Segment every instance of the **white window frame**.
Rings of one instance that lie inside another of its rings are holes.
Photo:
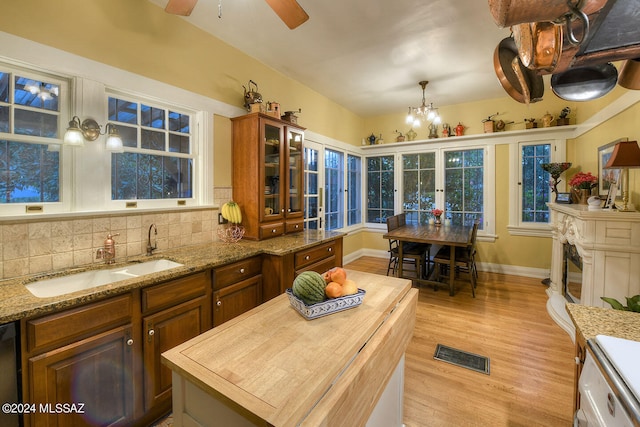
[[[466,140],[464,146],[450,143],[427,141],[429,142],[417,143],[396,147],[376,147],[371,150],[375,153],[367,153],[365,157],[387,155],[391,153],[395,155],[396,165],[401,164],[403,154],[416,154],[435,151],[436,157],[436,190],[444,189],[444,151],[451,151],[484,149],[483,180],[483,217],[484,221],[483,229],[478,231],[478,240],[492,242],[497,237],[495,223],[496,212],[495,203],[496,197],[495,190],[495,143],[470,144]],[[404,193],[402,175],[402,167],[395,166],[394,179],[398,185],[395,192],[394,203],[395,212],[402,212],[402,194]],[[444,207],[444,191],[436,191],[436,207]],[[364,223],[367,228],[378,230],[386,230],[386,224]]]
[[[77,116],[82,120],[93,117],[103,128],[106,123],[106,91],[110,90],[169,104],[183,110],[192,110],[196,112],[197,127],[193,132],[198,142],[192,146],[196,156],[193,200],[187,200],[186,206],[213,207],[213,115],[232,117],[243,114],[243,109],[173,86],[15,36],[0,32],[0,61],[18,64],[24,68],[57,76],[66,76],[71,83],[71,101],[66,111],[61,111],[62,135],[71,117]],[[123,200],[116,204],[110,203],[110,155],[104,154],[104,135],[93,142],[87,141],[83,148],[63,147],[64,162],[70,162],[71,166],[64,165],[61,178],[65,203],[70,205],[56,209],[44,205],[44,213],[37,215],[62,214],[69,216],[90,214],[96,212],[135,212],[156,211],[155,202],[138,201],[136,209],[128,208]],[[34,214],[25,214],[25,210],[10,212],[3,207],[0,217],[17,219],[32,218]],[[172,208],[177,208],[176,199],[172,199]],[[78,75],[78,70],[82,70],[83,75]]]
[[[69,184],[72,178],[71,168],[72,160],[72,151],[67,147],[61,146],[64,133],[68,124],[68,119],[73,97],[71,81],[68,76],[53,73],[33,67],[28,67],[12,59],[0,57],[4,69],[12,74],[12,79],[15,83],[15,74],[36,80],[45,80],[59,85],[59,107],[58,116],[59,138],[38,137],[34,136],[14,134],[8,134],[5,139],[18,142],[53,145],[60,145],[59,164],[59,185],[60,193],[58,202],[5,203],[1,205],[0,217],[9,216],[25,216],[28,206],[42,206],[47,212],[58,213],[69,211],[72,199],[72,194],[69,190]]]
[[[562,139],[538,139],[536,140],[517,141],[509,145],[509,164],[511,165],[509,175],[509,223],[507,227],[508,231],[511,235],[521,236],[544,237],[552,237],[552,229],[550,223],[535,223],[522,221],[522,147],[532,145],[551,144],[551,155],[550,162],[564,162],[566,157],[566,140]],[[566,177],[563,177],[559,190],[565,189],[566,181]],[[552,192],[549,197],[553,197]]]

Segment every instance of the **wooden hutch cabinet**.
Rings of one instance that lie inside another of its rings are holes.
[[[233,119],[233,200],[239,204],[243,214],[242,224],[245,229],[245,238],[259,240],[303,230],[304,184],[304,172],[303,153],[304,129],[285,121],[260,113],[253,113]]]

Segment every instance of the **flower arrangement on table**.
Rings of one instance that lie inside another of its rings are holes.
[[[435,217],[435,223],[436,225],[441,224],[441,215],[443,214],[443,210],[437,208],[433,208],[431,212],[434,217]]]
[[[571,167],[572,164],[568,162],[560,162],[556,163],[549,163],[541,164],[542,169],[550,174],[553,180],[550,183],[551,191],[557,195],[557,187],[560,182],[559,178],[562,173]]]
[[[583,173],[585,172],[579,172],[570,179],[569,185],[577,189],[583,189],[590,190],[597,186],[598,181],[598,177],[591,174],[591,172]]]

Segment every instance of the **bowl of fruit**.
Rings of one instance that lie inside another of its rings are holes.
[[[305,319],[310,320],[359,306],[364,300],[365,290],[359,289],[354,281],[347,278],[347,272],[340,267],[336,267],[322,274],[311,271],[303,272],[295,278],[292,288],[286,290],[291,306],[302,315]]]

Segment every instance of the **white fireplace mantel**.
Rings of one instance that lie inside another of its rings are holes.
[[[622,212],[607,210],[589,210],[586,205],[549,203],[553,236],[550,285],[548,290],[549,298],[547,305],[548,312],[555,321],[574,338],[574,327],[565,309],[565,299],[563,293],[563,249],[565,242],[574,245],[582,258],[582,283],[580,304],[603,307],[609,307],[600,297],[612,297],[626,304],[626,297],[640,294],[640,212]]]

